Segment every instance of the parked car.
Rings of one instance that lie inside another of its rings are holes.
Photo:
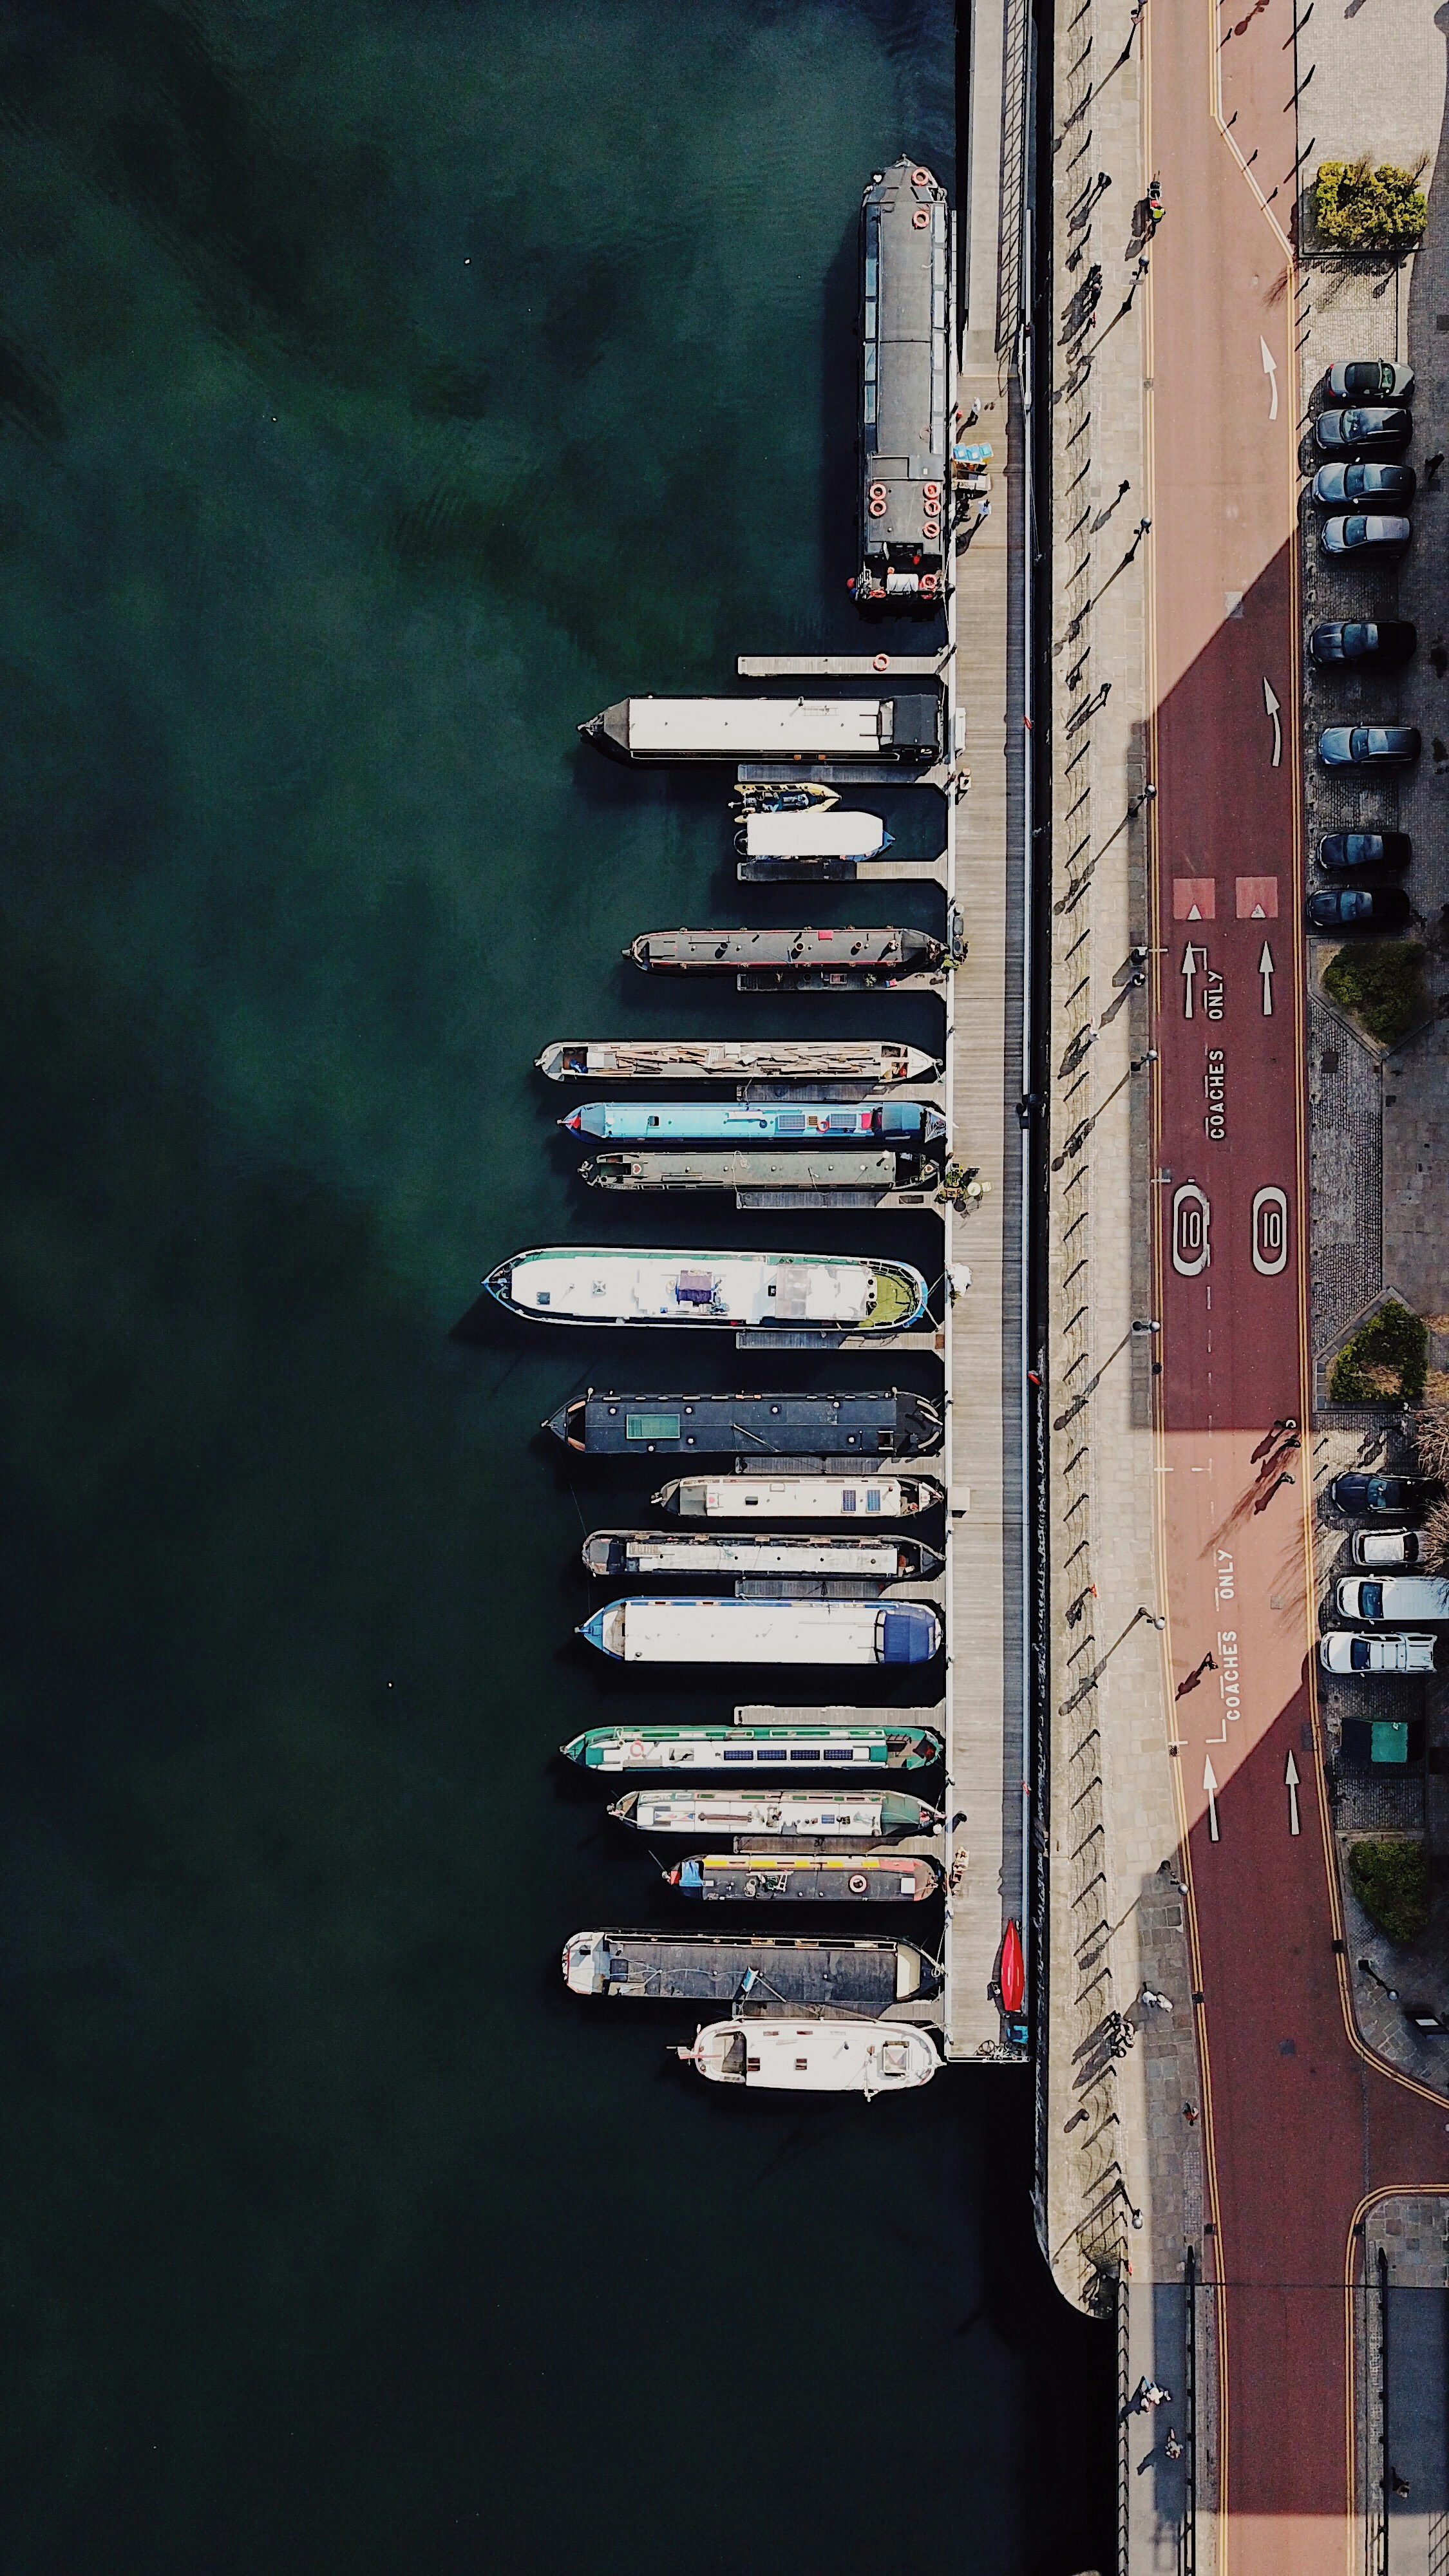
[[[1415,371],[1406,364],[1376,359],[1372,360],[1338,362],[1327,372],[1327,390],[1336,401],[1379,400],[1406,401],[1413,391]]]
[[[1418,728],[1395,726],[1327,727],[1318,737],[1318,758],[1328,767],[1367,767],[1411,763],[1420,756],[1421,740]]]
[[[1357,462],[1324,466],[1315,474],[1310,496],[1316,503],[1342,506],[1377,499],[1395,499],[1407,503],[1415,494],[1417,479],[1414,469],[1399,463]]]
[[[1396,553],[1408,545],[1412,535],[1412,522],[1403,516],[1353,514],[1324,521],[1321,528],[1321,542],[1327,553],[1340,555],[1365,552]]]
[[[1319,1646],[1320,1665],[1329,1673],[1355,1676],[1405,1676],[1432,1672],[1435,1668],[1435,1641],[1431,1635],[1398,1632],[1365,1634],[1342,1630],[1322,1636]]]
[[[1399,663],[1413,656],[1417,642],[1416,628],[1409,622],[1396,621],[1324,622],[1314,627],[1309,638],[1309,656],[1319,666],[1334,666],[1376,660],[1386,663]]]
[[[1411,1529],[1389,1530],[1361,1529],[1352,1534],[1349,1546],[1350,1561],[1357,1566],[1367,1568],[1387,1568],[1419,1565],[1423,1560],[1423,1544],[1418,1532]]]
[[[1308,924],[1313,930],[1332,932],[1349,929],[1381,931],[1402,928],[1409,919],[1411,908],[1403,890],[1396,886],[1374,888],[1343,886],[1317,890],[1309,896],[1305,908]]]
[[[1320,414],[1314,426],[1315,441],[1322,455],[1350,457],[1362,450],[1390,454],[1408,445],[1414,427],[1410,411],[1396,407],[1370,406],[1326,410]]]
[[[1449,1579],[1413,1574],[1376,1576],[1364,1574],[1339,1578],[1333,1591],[1338,1615],[1370,1624],[1410,1622],[1420,1623],[1449,1623]]]
[[[1348,873],[1367,868],[1404,869],[1410,864],[1414,852],[1410,835],[1395,831],[1380,832],[1344,832],[1325,835],[1319,841],[1317,854],[1319,867],[1329,874]]]
[[[1410,1476],[1347,1471],[1332,1479],[1327,1489],[1329,1501],[1346,1517],[1358,1519],[1405,1517],[1424,1511],[1437,1494],[1438,1488],[1427,1480]]]

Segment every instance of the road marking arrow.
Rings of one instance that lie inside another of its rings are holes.
[[[1271,949],[1265,940],[1260,955],[1259,970],[1262,986],[1262,1016],[1273,1016],[1272,980],[1275,970]]]
[[[1204,1771],[1204,1788],[1207,1794],[1210,1838],[1214,1843],[1220,1839],[1216,1801],[1217,1783],[1210,1756],[1205,1756]]]
[[[1265,675],[1263,682],[1265,708],[1273,722],[1273,739],[1272,766],[1276,769],[1281,765],[1282,737],[1280,703]]]
[[[1289,1793],[1290,1835],[1296,1837],[1300,1832],[1298,1797],[1299,1774],[1291,1748],[1286,1756],[1285,1781]]]
[[[1270,421],[1276,420],[1278,413],[1278,391],[1275,359],[1264,338],[1260,334],[1260,345],[1263,372],[1271,380],[1271,397],[1269,417]]]
[[[1185,996],[1184,1017],[1190,1020],[1194,1015],[1194,981],[1198,968],[1196,947],[1190,939],[1186,945],[1181,972],[1184,980]]]

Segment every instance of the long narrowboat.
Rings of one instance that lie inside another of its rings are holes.
[[[579,732],[607,756],[622,761],[651,763],[783,760],[900,766],[904,771],[929,765],[941,755],[943,702],[938,688],[892,696],[739,698],[675,698],[646,696],[620,701],[578,726]]]
[[[928,1287],[921,1273],[906,1263],[841,1255],[556,1246],[527,1250],[500,1264],[483,1282],[488,1293],[515,1314],[552,1324],[630,1327],[788,1327],[808,1333],[897,1332],[914,1324],[927,1311]]]
[[[878,1722],[775,1722],[682,1726],[656,1724],[603,1726],[586,1730],[561,1747],[562,1754],[583,1768],[609,1773],[741,1770],[797,1776],[807,1769],[927,1769],[942,1760],[943,1737],[936,1728],[892,1721],[885,1711]]]
[[[630,1393],[590,1390],[556,1410],[545,1426],[573,1451],[590,1456],[734,1454],[751,1460],[770,1457],[839,1461],[845,1471],[858,1459],[915,1457],[939,1448],[942,1437],[942,1411],[933,1401],[906,1388],[853,1393],[745,1392],[678,1394]]]
[[[949,221],[945,191],[927,167],[903,157],[887,171],[874,174],[863,195],[861,219],[862,355],[860,458],[860,551],[853,585],[857,605],[916,607],[939,603],[946,590],[951,557],[950,492],[947,433],[951,374]]]
[[[681,1519],[698,1520],[878,1518],[885,1521],[906,1518],[945,1505],[945,1487],[938,1479],[929,1476],[845,1478],[825,1475],[775,1476],[736,1473],[730,1476],[681,1478],[664,1485],[650,1498],[656,1507]]]
[[[947,1124],[941,1110],[915,1099],[837,1102],[750,1102],[697,1099],[681,1101],[594,1101],[576,1108],[558,1122],[567,1131],[605,1143],[663,1145],[688,1142],[738,1146],[921,1147],[944,1144]]]
[[[750,1836],[844,1836],[863,1843],[931,1832],[941,1821],[940,1812],[921,1799],[896,1790],[850,1790],[836,1785],[816,1791],[789,1789],[644,1789],[631,1791],[610,1806],[610,1815],[641,1833],[717,1837],[726,1833]]]
[[[887,987],[913,975],[937,973],[942,968],[946,953],[943,942],[922,931],[891,925],[858,928],[685,928],[653,931],[637,936],[623,953],[645,972],[695,976],[764,971],[791,981],[842,976],[857,984],[866,976],[877,987]]]
[[[733,2005],[746,2015],[784,2010],[871,2017],[940,1991],[941,1975],[935,1964],[910,1942],[873,1939],[784,1938],[754,1935],[602,1929],[576,1932],[565,1945],[561,1964],[566,1985],[573,1994]]]
[[[798,1533],[655,1532],[644,1528],[594,1531],[582,1544],[584,1570],[596,1577],[623,1579],[714,1576],[828,1578],[849,1578],[882,1585],[931,1578],[942,1569],[943,1558],[919,1541],[884,1534],[815,1536]]]
[[[680,1895],[704,1902],[912,1903],[924,1901],[939,1892],[941,1873],[935,1861],[920,1855],[775,1851],[766,1850],[690,1855],[663,1871],[663,1881]]]
[[[761,2089],[824,2093],[859,2092],[867,2099],[924,2085],[937,2072],[942,2061],[928,2032],[908,2024],[819,2018],[801,2022],[734,2019],[702,2027],[692,2048],[679,2047],[677,2055],[711,2081]]]
[[[581,1625],[577,1633],[609,1659],[630,1663],[710,1665],[840,1665],[881,1667],[916,1666],[932,1661],[942,1648],[943,1632],[940,1616],[931,1604],[912,1601],[886,1606],[844,1600],[641,1597],[610,1602]]]
[[[943,1070],[940,1061],[919,1048],[889,1041],[840,1040],[656,1040],[552,1042],[536,1058],[536,1068],[552,1081],[607,1078],[620,1081],[820,1082],[843,1081],[877,1084],[934,1081]]]
[[[871,1191],[882,1197],[895,1190],[916,1191],[935,1190],[940,1180],[940,1164],[913,1151],[886,1150],[863,1154],[815,1148],[804,1153],[736,1149],[634,1147],[605,1152],[582,1162],[578,1177],[585,1186],[624,1192],[721,1190],[735,1192],[851,1192],[850,1205],[859,1205]]]

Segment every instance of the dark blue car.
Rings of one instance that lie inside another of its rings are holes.
[[[1337,1475],[1328,1486],[1328,1498],[1335,1508],[1349,1518],[1406,1516],[1423,1510],[1438,1490],[1423,1478],[1352,1471]]]

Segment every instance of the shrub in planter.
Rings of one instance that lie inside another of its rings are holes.
[[[1354,1843],[1349,1854],[1349,1875],[1355,1894],[1372,1920],[1394,1943],[1409,1943],[1422,1932],[1429,1918],[1427,1853],[1419,1842],[1367,1840]]]
[[[1383,1045],[1393,1047],[1428,1014],[1429,1002],[1424,980],[1425,949],[1417,943],[1367,940],[1337,952],[1324,970],[1323,985],[1333,999]]]
[[[1401,1399],[1415,1403],[1424,1390],[1429,1337],[1423,1320],[1392,1299],[1341,1349],[1330,1372],[1329,1393],[1334,1402],[1355,1403]]]
[[[1424,233],[1427,217],[1426,199],[1418,184],[1419,172],[1386,164],[1373,168],[1366,159],[1353,164],[1331,160],[1318,166],[1315,211],[1318,228],[1325,238],[1344,248],[1407,248],[1417,243]]]

